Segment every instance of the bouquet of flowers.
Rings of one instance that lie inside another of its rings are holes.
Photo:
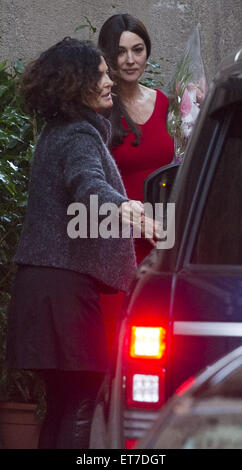
[[[207,83],[200,48],[200,26],[199,23],[189,38],[185,50],[184,54],[177,66],[174,76],[170,81],[167,88],[167,93],[170,100],[170,104],[167,122],[168,131],[174,140],[175,146],[175,159],[179,161],[183,159],[187,143],[200,110],[200,106],[204,98],[207,91]]]

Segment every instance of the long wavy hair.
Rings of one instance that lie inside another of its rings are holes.
[[[20,84],[20,91],[24,99],[27,111],[31,115],[37,113],[43,117],[48,121],[57,116],[69,121],[86,119],[90,122],[95,121],[95,112],[87,105],[89,96],[99,93],[98,85],[101,75],[99,68],[101,60],[101,52],[95,47],[88,42],[66,37],[61,41],[54,45],[44,52],[34,61],[27,66]]]
[[[119,44],[122,33],[126,31],[132,32],[142,38],[146,46],[148,59],[151,51],[151,43],[149,35],[143,23],[138,19],[128,14],[117,14],[110,17],[103,25],[100,31],[99,36],[98,45],[102,52],[110,68],[111,75],[114,82],[118,83],[117,68],[117,62],[119,51]],[[117,87],[112,88],[115,93],[113,97],[113,106],[109,118],[112,124],[112,146],[123,144],[124,138],[129,132],[133,132],[136,138],[132,145],[137,146],[140,141],[140,131],[138,127],[129,115],[117,92]],[[123,128],[121,118],[123,115],[129,126],[128,130]]]

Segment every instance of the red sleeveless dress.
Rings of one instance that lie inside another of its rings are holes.
[[[112,149],[112,154],[116,162],[121,174],[128,197],[135,200],[143,201],[143,186],[145,178],[150,174],[159,168],[170,163],[174,153],[174,144],[172,139],[166,129],[166,122],[169,103],[168,99],[160,90],[156,90],[156,99],[154,109],[152,114],[145,124],[139,126],[141,130],[140,142],[138,146],[131,145],[136,140],[134,135],[131,131],[124,139],[124,143]],[[119,314],[124,294],[120,293],[115,295],[106,295],[101,297],[101,307],[104,313],[105,321],[107,328],[108,341],[110,345],[110,332],[113,336],[117,316]],[[138,265],[146,255],[150,252],[152,246],[146,239],[135,239],[135,244],[137,261]],[[128,129],[128,125],[124,118],[122,118],[122,124],[125,129]]]

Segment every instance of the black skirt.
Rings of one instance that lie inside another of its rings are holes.
[[[49,267],[19,266],[14,285],[8,313],[7,348],[7,361],[9,366],[13,368],[38,369],[83,370],[106,372],[108,365],[108,356],[104,322],[99,303],[99,293],[96,281],[89,276],[68,270]]]

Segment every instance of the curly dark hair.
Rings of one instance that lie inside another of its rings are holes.
[[[101,58],[101,52],[89,42],[67,37],[61,41],[54,45],[44,52],[34,61],[27,66],[20,84],[20,92],[24,99],[28,112],[32,115],[36,112],[48,121],[55,116],[61,116],[65,119],[70,120],[84,118],[88,112],[88,108],[87,101],[89,96],[94,93],[98,93],[98,82],[101,76],[99,69]]]

